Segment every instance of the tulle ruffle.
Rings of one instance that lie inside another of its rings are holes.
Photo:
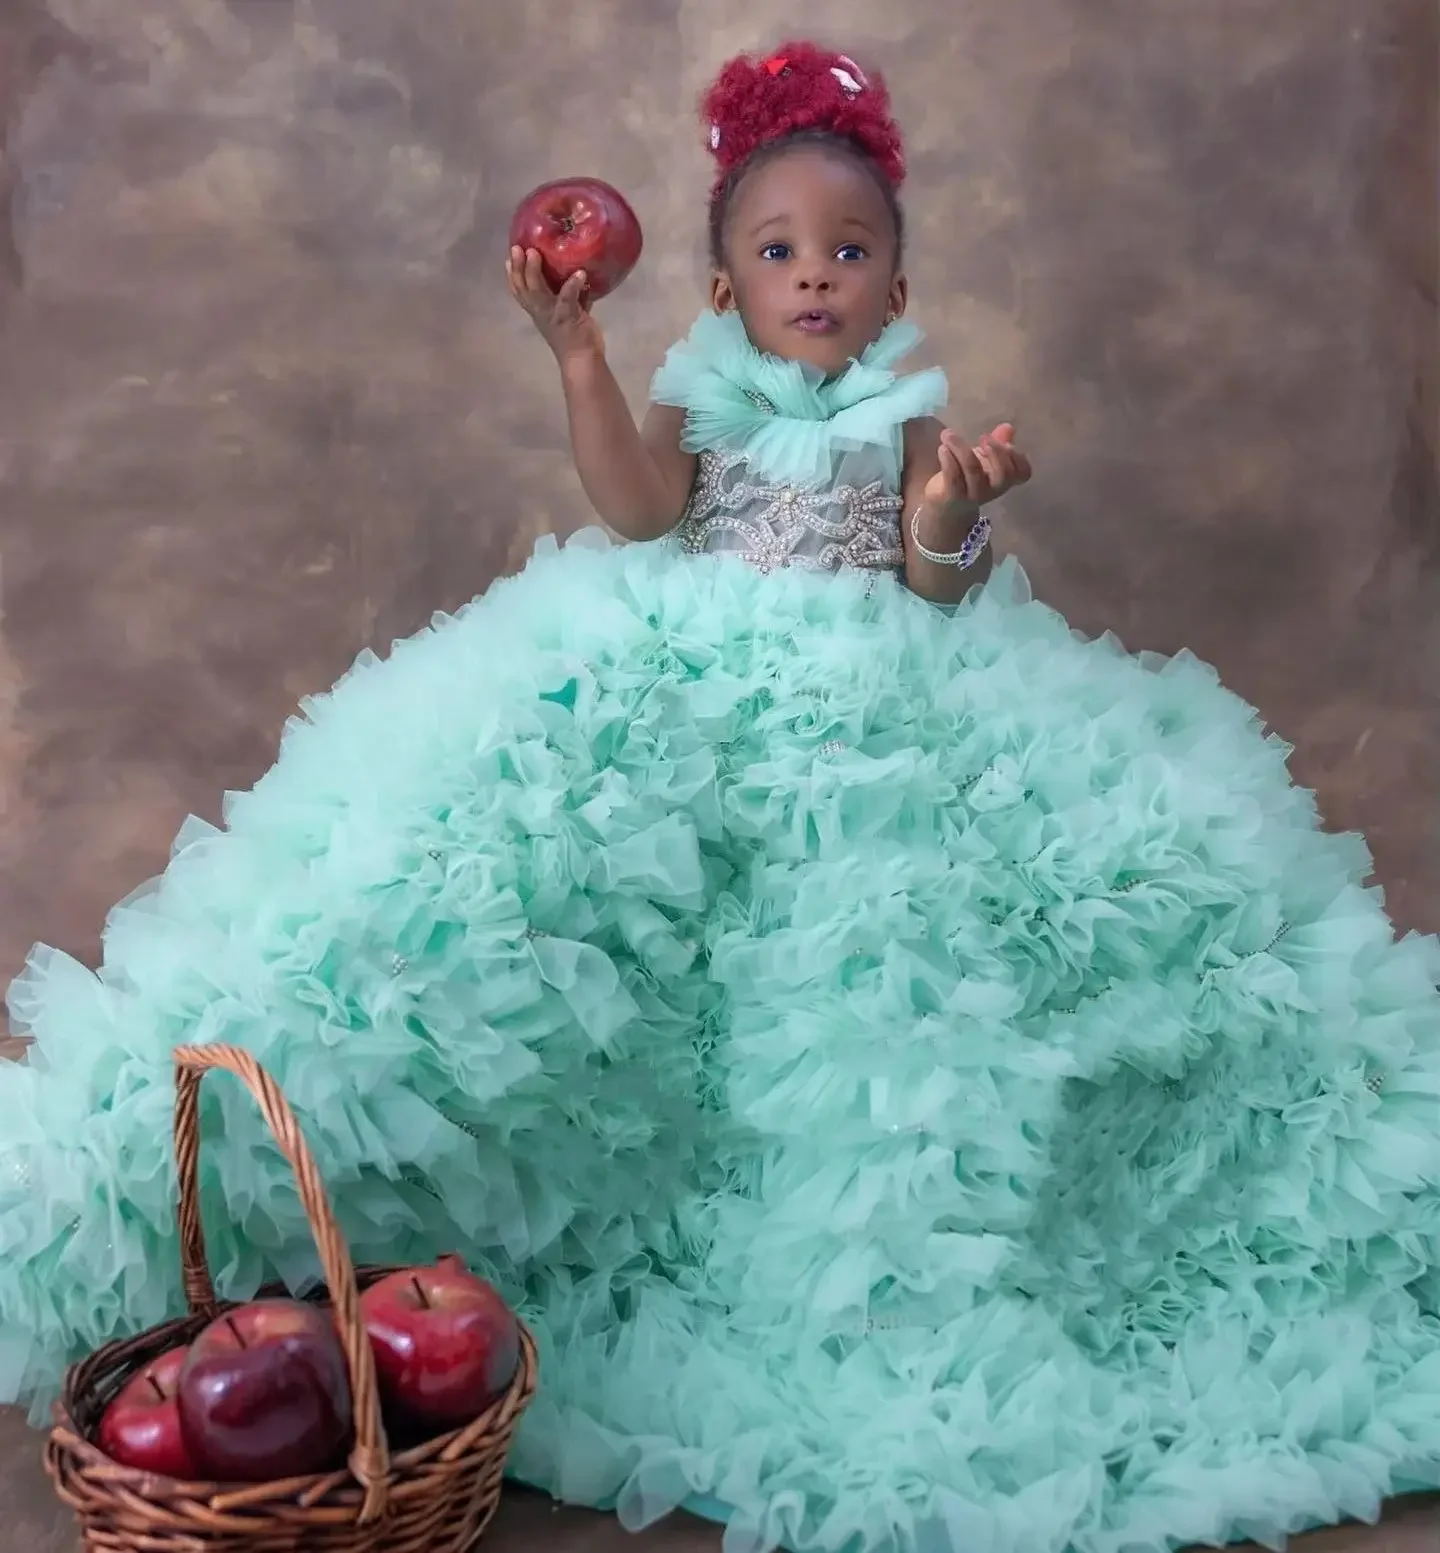
[[[688,452],[721,449],[744,454],[752,467],[768,480],[808,486],[832,480],[837,456],[861,449],[879,449],[889,463],[885,483],[898,487],[900,472],[899,448],[904,423],[935,414],[946,403],[949,383],[939,368],[900,375],[894,370],[919,344],[922,332],[908,320],[895,320],[844,372],[830,379],[806,363],[762,353],[751,344],[738,314],[702,313],[688,336],[672,347],[650,384],[653,401],[686,410],[682,444]]]
[[[1438,951],[1430,939],[1393,939],[1358,840],[1324,835],[1277,742],[1195,659],[1147,660],[1074,636],[1007,563],[952,619],[894,586],[674,557],[664,546],[612,549],[585,536],[379,660],[369,656],[288,728],[279,761],[250,793],[230,796],[223,832],[192,821],[163,876],[114,911],[100,975],[41,950],[11,991],[13,1021],[36,1039],[28,1063],[0,1070],[0,1395],[45,1401],[67,1356],[178,1309],[168,1053],[179,1040],[233,1040],[266,1062],[301,1112],[358,1260],[394,1262],[462,1248],[519,1302],[541,1339],[543,1384],[516,1446],[517,1475],[640,1527],[682,1504],[727,1522],[726,1553],[1118,1552],[1257,1537],[1376,1512],[1383,1496],[1440,1483]],[[203,1177],[214,1270],[230,1292],[315,1270],[295,1191],[238,1085],[207,1080]]]

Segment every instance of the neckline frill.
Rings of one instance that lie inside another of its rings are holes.
[[[812,486],[832,479],[837,455],[868,446],[894,451],[897,431],[905,422],[933,414],[948,400],[948,381],[939,367],[902,375],[894,369],[923,339],[921,331],[906,319],[893,322],[845,371],[829,379],[813,366],[761,352],[752,344],[737,314],[703,313],[685,338],[672,347],[651,383],[652,401],[686,410],[682,447],[692,453],[719,449],[743,454],[764,478]]]

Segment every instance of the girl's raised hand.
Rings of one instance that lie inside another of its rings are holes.
[[[586,278],[582,272],[570,277],[557,293],[544,277],[540,252],[513,247],[505,265],[511,296],[527,314],[560,362],[583,356],[604,356],[603,336],[591,313],[585,297]]]
[[[927,484],[924,495],[927,504],[938,510],[956,506],[980,506],[995,500],[1011,489],[1028,481],[1032,472],[1028,458],[1014,445],[1014,427],[1007,423],[998,426],[973,448],[957,433],[947,430],[942,433],[939,452],[940,470]]]

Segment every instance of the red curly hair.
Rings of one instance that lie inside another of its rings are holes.
[[[896,195],[906,173],[902,136],[891,115],[889,94],[880,75],[863,72],[852,59],[800,40],[785,43],[768,56],[740,55],[728,62],[704,94],[701,107],[717,169],[710,202],[712,254],[719,264],[726,211],[743,176],[761,161],[795,143],[823,144],[850,153],[872,173],[886,195],[900,236],[901,218]]]

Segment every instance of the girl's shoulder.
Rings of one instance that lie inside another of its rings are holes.
[[[917,450],[923,450],[928,457],[938,445],[941,434],[947,429],[946,423],[935,415],[921,415],[906,421],[903,427],[903,444],[907,462]]]

